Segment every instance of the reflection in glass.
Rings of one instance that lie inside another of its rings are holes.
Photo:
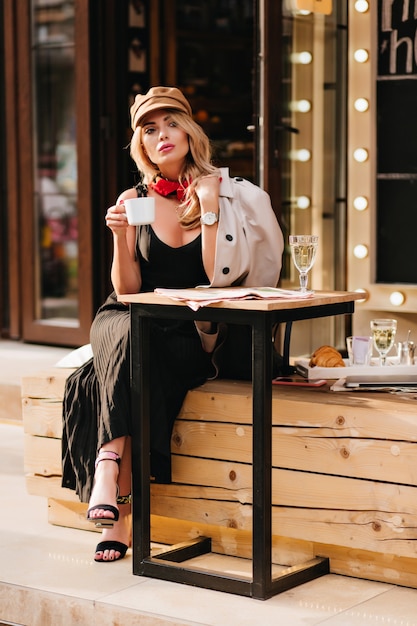
[[[254,3],[250,0],[224,0],[220,2],[213,0],[202,2],[198,0],[177,0],[175,4],[176,12],[176,24],[175,39],[177,63],[175,76],[171,80],[184,91],[191,103],[196,120],[208,134],[214,146],[216,165],[230,167],[233,176],[240,176],[253,180],[254,137],[249,127],[253,121],[253,64],[254,54],[253,45]],[[172,24],[168,23],[166,36],[168,40],[172,37]]]
[[[45,320],[65,319],[66,326],[70,320],[76,321],[78,317],[78,235],[77,212],[77,163],[74,86],[74,1],[64,1],[32,0],[32,58],[33,68],[34,126],[36,130],[34,162],[35,196],[34,200],[35,222],[38,226],[35,250],[36,258],[35,262],[37,281],[35,291],[37,318]]]
[[[344,101],[345,77],[343,71],[346,46],[342,24],[346,23],[346,2],[340,0],[333,2],[332,15],[322,15],[312,12],[301,12],[294,9],[295,3],[281,3],[283,8],[282,41],[282,79],[276,123],[279,130],[277,154],[282,171],[282,209],[281,222],[286,242],[290,234],[312,232],[318,233],[326,245],[320,248],[319,269],[316,273],[317,285],[324,289],[334,289],[336,284],[343,285],[345,257],[341,235],[343,223],[343,199],[345,195],[345,184]],[[291,259],[290,249],[286,246],[281,277],[283,286],[291,287],[297,280]]]

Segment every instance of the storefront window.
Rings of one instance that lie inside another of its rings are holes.
[[[377,203],[376,234],[376,282],[392,284],[398,283],[415,285],[417,281],[417,270],[415,260],[415,234],[417,226],[417,158],[416,154],[417,126],[415,118],[417,105],[416,79],[417,75],[417,4],[412,13],[407,2],[398,2],[396,8],[378,0],[378,64],[376,92],[377,116],[377,181],[376,185]]]
[[[35,266],[36,270],[35,307],[38,319],[48,321],[65,320],[65,325],[78,322],[78,258],[77,165],[75,107],[74,34],[74,1],[44,0],[32,0],[32,43],[34,122],[36,133],[34,145],[34,167],[35,195],[33,205],[35,213]]]

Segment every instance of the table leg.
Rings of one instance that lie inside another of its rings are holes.
[[[285,329],[283,347],[283,368],[282,375],[287,376],[294,373],[295,368],[289,364],[290,354],[290,345],[292,325],[292,321],[287,321],[285,325]]]
[[[133,563],[133,574],[140,575],[144,573],[143,562],[150,554],[150,423],[149,419],[150,403],[149,393],[150,385],[150,374],[148,366],[150,353],[150,319],[131,313],[131,384],[132,438],[132,541]]]
[[[272,469],[272,348],[271,336],[272,328],[270,321],[264,314],[256,317],[252,326],[252,370],[253,408],[252,412],[253,432],[252,464],[253,470],[253,507],[252,530],[252,563],[253,571],[252,594],[254,598],[263,599],[268,597],[271,584],[272,570],[272,521],[271,517]]]

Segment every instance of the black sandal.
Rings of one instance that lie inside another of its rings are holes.
[[[114,550],[120,553],[120,555],[113,559],[108,559],[106,560],[102,558],[100,559],[94,558],[94,562],[103,562],[105,563],[120,560],[125,557],[128,547],[127,545],[121,542],[114,540],[110,540],[101,542],[96,546],[95,553],[99,552],[103,552],[107,550]],[[131,504],[131,496],[130,494],[126,496],[117,496],[117,504]]]
[[[118,508],[108,504],[99,504],[89,508],[87,512],[87,521],[94,523],[97,528],[109,528],[113,527],[114,523],[118,521],[119,517],[119,512]],[[117,463],[120,467],[121,458],[117,453],[112,451],[100,451],[95,463],[95,469],[101,461],[106,461],[110,460]],[[99,509],[111,512],[114,516],[113,518],[101,517],[90,517],[91,512]],[[109,457],[99,455],[109,455],[114,455]],[[117,493],[118,491],[118,485],[117,487]]]
[[[121,542],[117,541],[104,541],[97,544],[95,552],[103,552],[106,550],[114,550],[120,553],[120,556],[116,557],[113,559],[105,559],[101,558],[101,559],[94,558],[94,561],[99,563],[102,562],[106,563],[110,562],[114,562],[122,559],[126,554],[128,547],[127,545]]]

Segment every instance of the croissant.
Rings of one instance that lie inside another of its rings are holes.
[[[327,346],[322,346],[315,351],[311,356],[309,364],[311,368],[317,366],[322,367],[345,367],[345,364],[340,353],[336,349],[331,346]]]

